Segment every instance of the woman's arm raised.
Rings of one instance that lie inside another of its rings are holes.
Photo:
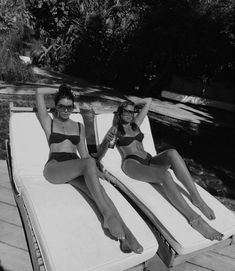
[[[141,125],[149,110],[152,102],[152,98],[145,98],[143,99],[138,100],[135,102],[135,106],[138,105],[144,104],[143,108],[142,108],[138,114],[134,119],[134,121],[140,128],[140,124]]]
[[[54,94],[59,90],[55,89],[40,88],[36,90],[36,104],[38,112],[38,116],[41,124],[47,136],[50,134],[50,127],[51,119],[47,111],[46,107],[45,100],[44,96],[47,95]]]

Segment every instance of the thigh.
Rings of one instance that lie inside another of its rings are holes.
[[[88,189],[83,176],[79,176],[81,177],[78,177],[68,182],[71,185],[76,189],[83,192],[88,198],[94,202],[94,200],[89,190],[90,189]]]
[[[84,170],[86,166],[87,161],[86,160],[88,159],[73,159],[75,160],[71,160],[60,162],[53,160],[50,161],[45,165],[43,173],[45,178],[50,182],[55,184],[59,184],[66,183],[84,174]]]
[[[166,172],[165,168],[160,166],[158,166],[144,165],[133,159],[128,159],[124,161],[122,165],[122,169],[126,175],[134,179],[150,183],[162,183],[163,177]]]
[[[168,150],[164,151],[151,158],[150,165],[154,166],[158,166],[163,167],[166,169],[168,169],[170,167],[170,163],[168,153],[167,155],[167,151]]]

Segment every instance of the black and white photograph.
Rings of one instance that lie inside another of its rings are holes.
[[[145,0],[141,1],[129,0],[0,0],[0,271],[235,271],[235,122],[234,55],[235,51],[234,16],[235,0]]]

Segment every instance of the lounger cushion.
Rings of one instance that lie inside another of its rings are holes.
[[[137,202],[146,207],[152,213],[155,218],[156,226],[164,236],[177,253],[181,255],[196,251],[207,247],[217,242],[208,240],[190,226],[184,217],[150,184],[134,180],[125,175],[121,169],[121,157],[116,147],[113,149],[109,149],[102,160],[104,167],[114,175],[134,196]],[[209,223],[214,228],[224,234],[224,240],[235,233],[235,215],[214,197],[196,183],[196,185],[202,197],[214,211],[216,216],[216,219],[212,221],[208,220],[200,211],[199,209],[192,205],[188,198],[183,195],[189,205]],[[114,114],[108,113],[106,114],[101,114],[96,116],[96,122],[97,136],[100,143],[111,125]],[[146,150],[154,156],[156,153],[150,126],[149,119],[146,117],[141,127],[141,129],[144,134],[144,138],[143,143]],[[169,170],[175,182],[179,185],[187,192],[186,188],[177,179],[172,170]]]
[[[132,253],[128,254],[121,252],[118,242],[105,235],[101,223],[92,206],[82,194],[68,184],[54,185],[45,180],[42,174],[44,164],[47,160],[49,151],[45,136],[36,116],[34,113],[14,113],[10,120],[10,133],[11,153],[13,164],[13,176],[14,180],[17,185],[24,202],[43,257],[47,271],[114,271],[125,270],[141,263],[149,259],[154,256],[158,248],[157,242],[153,234],[147,225],[132,207],[114,187],[110,183],[101,180],[102,184],[118,209],[125,222],[130,229],[144,248],[144,252],[140,255]],[[77,114],[72,117],[75,120],[82,122],[81,114]]]

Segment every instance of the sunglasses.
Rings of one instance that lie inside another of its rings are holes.
[[[71,105],[66,106],[68,105],[58,104],[57,107],[58,110],[61,111],[66,111],[70,112],[73,111],[74,107],[75,106]]]
[[[137,112],[132,110],[123,109],[122,112],[122,113],[127,114],[133,115],[133,114]]]

